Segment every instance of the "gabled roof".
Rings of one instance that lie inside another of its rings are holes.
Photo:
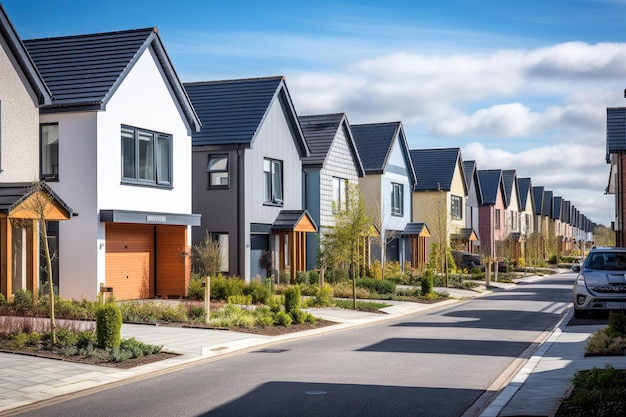
[[[0,33],[4,39],[23,73],[37,96],[39,105],[48,104],[51,102],[51,94],[42,77],[33,62],[7,15],[0,3]]]
[[[540,215],[542,214],[544,195],[544,187],[542,186],[533,186],[532,188],[534,208],[534,214],[536,215]]]
[[[406,236],[413,236],[430,237],[431,235],[426,223],[422,222],[409,222],[405,227],[405,228],[401,233],[401,235]]]
[[[504,198],[502,175],[502,171],[498,169],[492,170],[478,170],[477,172],[480,183],[481,191],[481,205],[493,205],[496,203],[498,190],[502,193],[502,197]],[[507,205],[505,200],[505,206]]]
[[[274,102],[278,99],[287,113],[287,118],[296,141],[301,157],[309,156],[309,151],[283,76],[269,77],[186,83],[184,86],[202,122],[201,131],[193,135],[193,145],[242,145],[247,147],[253,144],[261,126]]]
[[[364,176],[364,171],[347,118],[346,113],[298,116],[299,122],[310,152],[308,157],[303,158],[303,165],[306,167],[323,167],[329,155],[330,149],[339,131],[343,129],[348,145],[350,148],[357,172],[359,176]]]
[[[552,214],[553,197],[553,193],[552,191],[544,190],[544,195],[543,204],[541,212],[541,215],[546,216],[551,216]]]
[[[507,209],[511,203],[513,195],[513,186],[516,185],[517,177],[515,170],[502,170],[502,175],[504,188],[504,192],[506,204]],[[519,190],[515,186],[516,197],[519,205],[520,198],[519,194]],[[519,212],[519,206],[518,208]]]
[[[411,159],[418,181],[415,187],[415,191],[434,191],[438,190],[449,191],[451,190],[455,170],[459,167],[463,183],[464,192],[467,196],[467,187],[460,148],[437,148],[435,149],[420,149],[410,150]]]
[[[394,122],[375,123],[369,124],[351,125],[352,132],[366,175],[375,174],[383,174],[385,170],[396,138],[398,138],[402,151],[405,156],[408,171],[410,176],[409,181],[412,187],[417,183],[414,169],[412,165],[408,147],[402,124],[399,120]]]
[[[477,196],[479,204],[481,204],[482,193],[479,179],[478,178],[476,161],[472,160],[467,161],[463,161],[464,175],[467,191],[469,195],[472,182],[472,178],[474,178],[474,183],[476,188]]]
[[[529,193],[529,191],[532,191],[532,183],[531,178],[527,177],[523,178],[517,178],[517,186],[520,199],[520,210],[524,210],[526,207],[528,202],[527,199],[530,193],[531,203],[531,207],[534,211],[534,200],[532,192]]]
[[[40,190],[31,183],[24,182],[18,183],[0,183],[0,213],[8,215],[10,217],[12,212],[16,209],[32,195],[40,191],[46,194],[50,199],[51,203],[58,207],[63,213],[64,218],[72,217],[74,211],[45,183],[40,183]],[[34,217],[37,213],[31,213],[33,217]]]
[[[198,118],[158,35],[156,27],[131,30],[60,37],[25,40],[24,44],[52,94],[54,100],[46,109],[50,112],[65,110],[105,110],[108,102],[144,51],[151,46],[192,131],[198,130],[200,125]]]
[[[304,210],[281,210],[271,226],[272,230],[281,230],[305,232],[317,232],[317,226],[306,209]]]

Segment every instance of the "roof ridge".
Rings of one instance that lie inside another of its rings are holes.
[[[60,39],[81,38],[109,35],[113,35],[129,33],[138,32],[150,31],[151,32],[158,33],[157,27],[149,27],[145,28],[140,28],[124,30],[101,32],[72,35],[57,36],[53,37],[34,38],[23,40],[23,42],[39,41],[56,40]]]
[[[277,80],[279,79],[285,81],[285,75],[279,75],[277,76],[254,77],[246,78],[234,79],[212,80],[202,81],[188,82],[182,83],[185,85],[208,85],[223,84],[239,82],[248,82],[270,80]]]

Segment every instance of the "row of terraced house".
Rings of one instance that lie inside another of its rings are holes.
[[[367,207],[380,215],[379,233],[386,244],[385,252],[372,245],[370,258],[381,257],[415,268],[424,266],[434,234],[440,233],[434,215],[446,217],[446,244],[497,258],[503,241],[513,241],[517,257],[523,257],[525,239],[532,233],[551,233],[565,249],[576,242],[592,240],[592,223],[570,203],[510,170],[480,170],[474,161],[463,161],[459,148],[410,149],[401,121],[351,125],[346,114],[297,115],[284,77],[182,83],[155,28],[51,38],[21,40],[0,4],[0,288],[6,298],[23,287],[36,292],[47,275],[41,265],[37,227],[24,226],[36,218],[26,207],[43,191],[52,195],[52,208],[45,212],[49,243],[56,254],[52,276],[61,297],[94,299],[102,287],[110,287],[118,299],[185,296],[190,280],[190,249],[208,234],[220,244],[223,272],[246,280],[267,276],[258,259],[269,252],[275,273],[288,272],[293,278],[297,271],[315,269],[320,237],[333,228],[333,202],[340,205],[350,184],[358,184]],[[36,191],[31,184],[45,179],[44,188]]]

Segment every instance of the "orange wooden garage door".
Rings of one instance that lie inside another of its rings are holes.
[[[113,287],[113,293],[116,299],[120,300],[144,298],[152,298],[154,294],[154,252],[155,244],[154,239],[155,227],[151,225],[123,224],[112,224],[106,224],[106,287]]]

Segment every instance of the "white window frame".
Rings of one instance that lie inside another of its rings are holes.
[[[451,200],[450,213],[452,218],[457,219],[462,219],[463,209],[463,198],[459,196],[453,195],[451,195]]]
[[[338,211],[342,210],[346,208],[348,180],[343,178],[337,177],[332,177],[333,197],[333,207],[334,211]]]

